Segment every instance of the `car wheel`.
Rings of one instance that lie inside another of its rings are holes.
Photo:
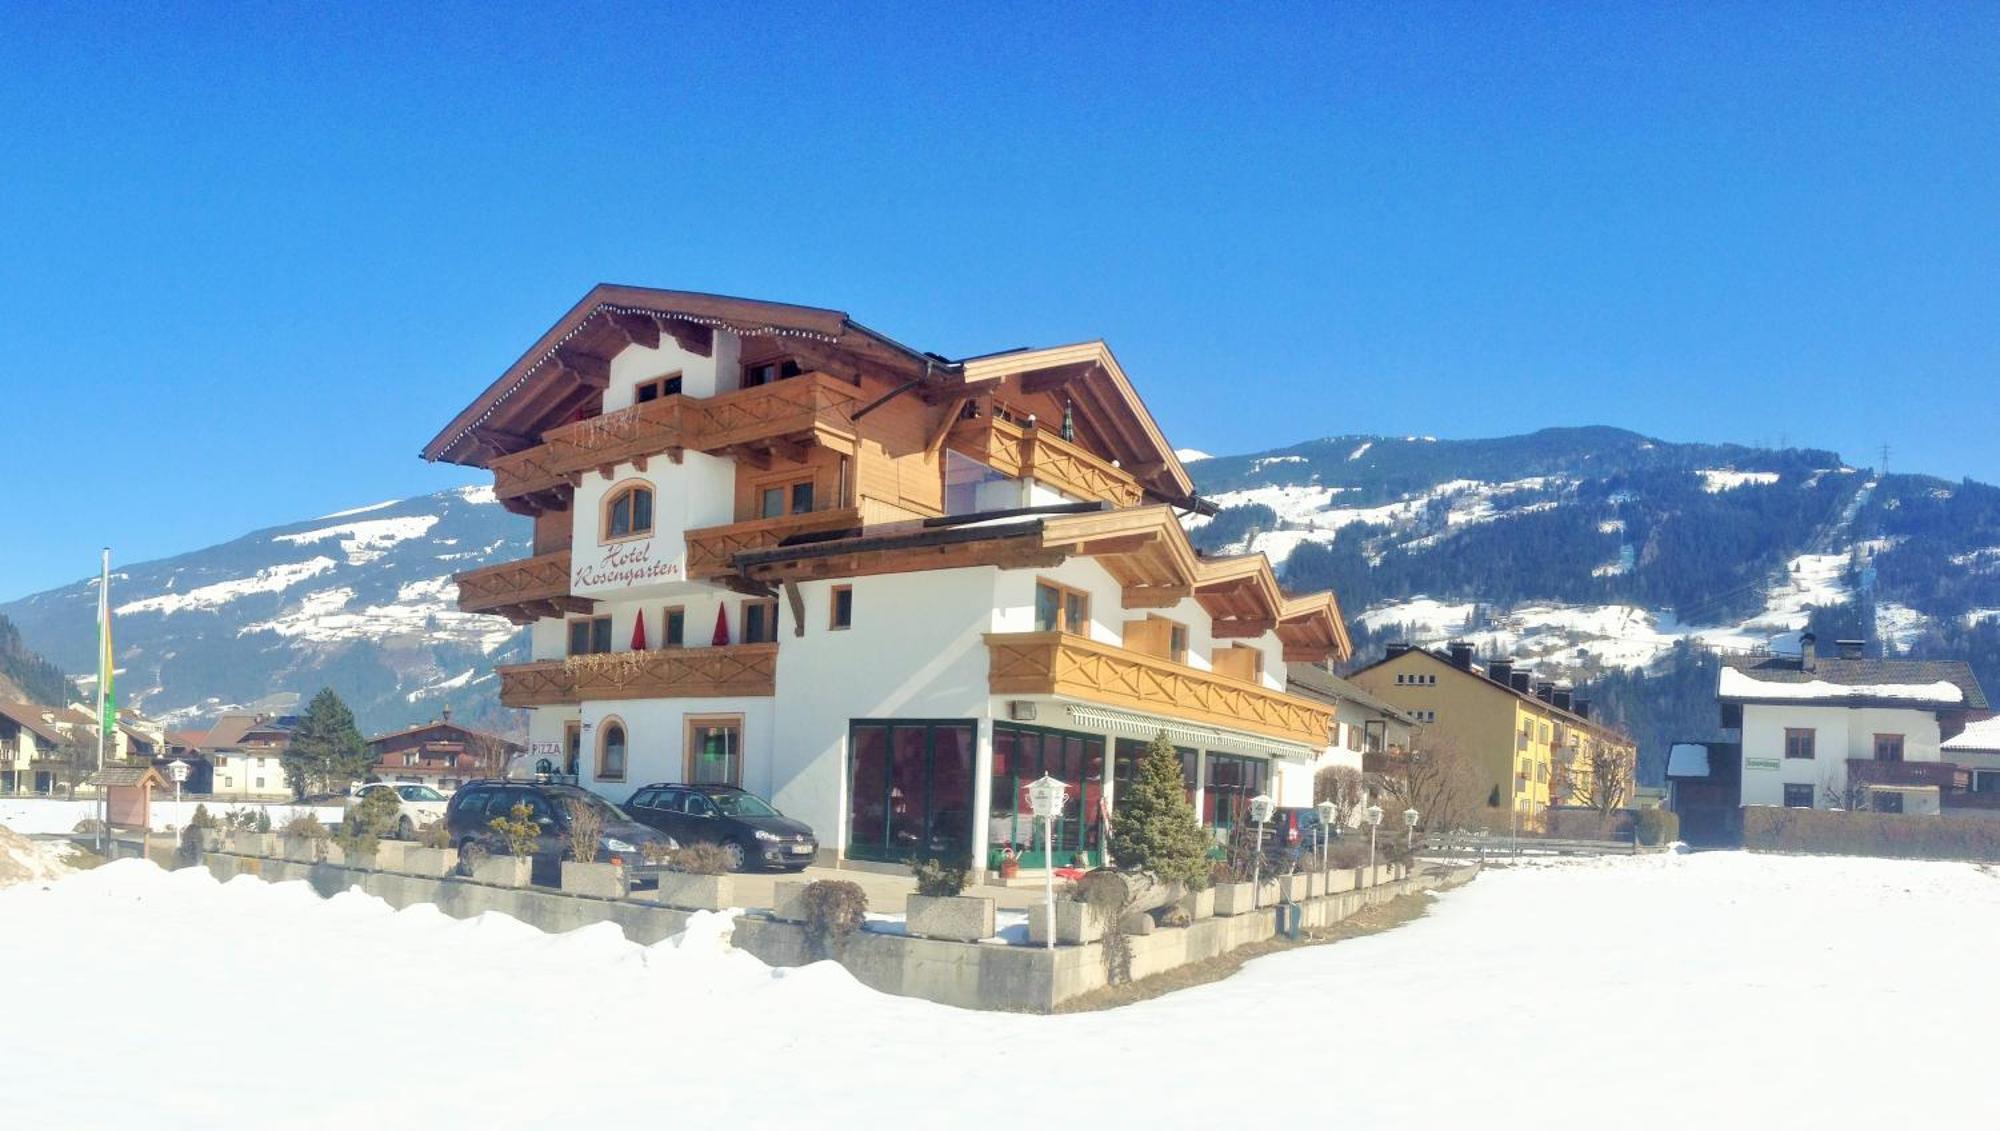
[[[403,816],[399,818],[396,834],[396,839],[407,841],[415,839],[415,825],[408,816]]]
[[[745,851],[741,845],[732,841],[724,841],[721,848],[727,859],[730,872],[740,872],[745,869],[747,857]]]

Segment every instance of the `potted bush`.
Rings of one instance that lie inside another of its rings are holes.
[[[1018,877],[1020,869],[1018,849],[1013,844],[1000,845],[996,850],[996,871],[1001,880],[1011,880]]]
[[[734,905],[733,881],[730,872],[730,857],[718,845],[706,842],[695,842],[677,849],[648,848],[649,858],[668,865],[668,870],[661,872],[654,899],[660,904],[686,910],[722,910]]]
[[[362,799],[348,810],[334,839],[346,863],[352,866],[373,869],[384,837],[395,829],[400,813],[400,800],[391,789],[366,791]]]
[[[283,847],[283,858],[289,861],[308,863],[317,863],[326,859],[329,831],[311,811],[301,811],[293,815],[283,826],[280,834]]]
[[[916,881],[916,892],[906,897],[906,932],[912,936],[968,942],[991,937],[996,930],[994,901],[989,898],[963,896],[969,875],[966,867],[931,858],[912,862],[911,869]]]
[[[629,882],[623,864],[597,861],[603,821],[598,808],[580,799],[566,797],[563,802],[568,825],[568,858],[560,862],[560,887],[565,893],[597,898],[624,899],[629,893]]]
[[[532,857],[540,835],[540,827],[527,803],[513,805],[509,815],[491,818],[488,825],[500,839],[505,855],[496,855],[483,852],[470,862],[472,879],[479,882],[508,887],[526,887],[532,884]]]
[[[457,870],[458,854],[452,842],[448,825],[441,819],[424,826],[414,844],[398,842],[396,852],[382,854],[378,859],[384,869],[425,877],[435,878],[451,874]]]
[[[846,939],[860,928],[865,919],[867,904],[865,892],[854,882],[841,880],[822,880],[805,884],[797,897],[803,915],[808,955],[815,960],[834,959],[844,950]]]
[[[242,855],[268,857],[276,855],[276,837],[273,833],[268,812],[260,808],[255,810],[234,809],[225,816],[229,826],[231,850]]]

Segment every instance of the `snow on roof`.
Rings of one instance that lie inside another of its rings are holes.
[[[1812,701],[1856,698],[1902,700],[1918,703],[1962,703],[1965,695],[1957,684],[1944,680],[1919,684],[1893,683],[1845,684],[1816,679],[1802,682],[1779,682],[1754,679],[1748,672],[1726,666],[1720,673],[1719,695],[1724,698]]]
[[[1175,457],[1185,464],[1213,458],[1211,454],[1197,449],[1189,448],[1175,449]]]
[[[1969,723],[1963,732],[1941,744],[1945,751],[2000,751],[2000,716]]]
[[[1676,743],[1670,749],[1668,766],[1666,772],[1668,776],[1685,778],[1706,777],[1710,775],[1709,751],[1706,745],[1693,743]]]

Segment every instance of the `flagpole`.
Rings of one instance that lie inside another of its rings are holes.
[[[100,732],[98,748],[98,795],[100,855],[108,855],[108,794],[104,782],[107,743],[109,738],[106,718],[110,678],[110,605],[108,593],[109,579],[109,547],[102,550],[98,627],[99,631],[99,669],[97,685],[97,713]]]

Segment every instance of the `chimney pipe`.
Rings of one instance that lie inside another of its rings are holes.
[[[1578,698],[1572,698],[1572,711],[1582,719],[1589,720],[1591,704],[1588,699]]]
[[[1460,642],[1452,642],[1449,646],[1450,661],[1452,665],[1462,670],[1471,670],[1474,648],[1470,643]]]
[[[1526,695],[1531,691],[1532,673],[1524,670],[1515,670],[1510,675],[1510,684],[1513,690]]]
[[[1385,658],[1394,658],[1405,654],[1413,648],[1409,642],[1393,642],[1386,645]]]
[[[1535,685],[1534,693],[1536,698],[1549,703],[1553,702],[1554,685],[1552,681],[1538,681]]]
[[[1802,670],[1811,671],[1815,669],[1815,654],[1816,634],[1807,631],[1800,636],[1800,666]]]
[[[1554,706],[1561,710],[1568,711],[1573,711],[1573,699],[1571,690],[1558,688],[1554,692],[1552,701]]]
[[[1488,677],[1498,683],[1511,686],[1511,675],[1513,667],[1511,658],[1499,658],[1489,662],[1487,673]]]

